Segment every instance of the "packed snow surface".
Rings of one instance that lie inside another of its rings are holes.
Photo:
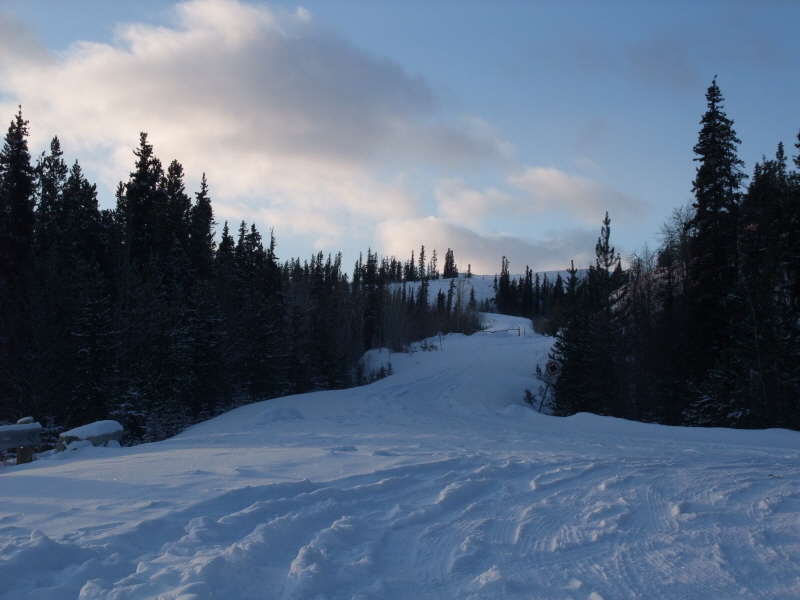
[[[564,419],[540,415],[522,402],[524,389],[534,386],[534,364],[544,361],[552,340],[532,334],[528,321],[496,316],[493,333],[444,337],[440,351],[405,354],[371,353],[372,365],[391,361],[394,374],[366,387],[290,397],[246,406],[193,427],[172,440],[129,448],[86,448],[0,471],[0,599],[228,600],[269,599],[480,599],[499,598],[609,600],[626,599],[797,599],[800,595],[800,435],[794,432],[685,429],[641,424],[583,414]]]

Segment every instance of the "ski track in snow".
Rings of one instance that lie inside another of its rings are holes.
[[[513,354],[547,347],[548,339],[497,334],[445,339],[454,351],[392,357],[397,374],[367,387],[252,405],[191,429],[170,441],[129,449],[79,451],[74,458],[42,461],[0,473],[0,599],[204,600],[308,600],[541,598],[570,600],[800,598],[800,466],[796,434],[782,432],[789,444],[736,444],[738,432],[706,439],[704,431],[642,426],[594,417],[559,419],[533,414],[527,406],[510,405],[532,379],[520,387],[512,374],[520,367]],[[138,479],[121,490],[104,492],[99,484],[108,471],[128,468]],[[66,494],[42,494],[43,483],[59,475]],[[197,468],[176,451],[204,453]],[[629,434],[604,433],[604,425],[613,425]],[[25,503],[36,500],[34,514],[25,513]],[[662,432],[652,440],[641,432]],[[505,383],[491,380],[496,371]],[[76,489],[90,490],[82,499]]]

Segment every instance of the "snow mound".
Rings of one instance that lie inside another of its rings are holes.
[[[112,420],[103,420],[75,428],[61,434],[61,436],[78,438],[82,440],[92,437],[99,437],[123,431],[122,425],[116,421]]]

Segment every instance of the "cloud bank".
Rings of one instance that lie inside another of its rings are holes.
[[[585,267],[594,262],[593,252],[599,230],[573,229],[552,232],[543,239],[534,241],[513,235],[500,233],[490,234],[479,234],[470,229],[456,225],[435,217],[427,217],[422,219],[410,221],[384,222],[379,228],[380,245],[390,254],[406,261],[409,257],[409,240],[416,253],[421,245],[437,239],[437,252],[443,258],[445,249],[452,248],[460,271],[465,272],[470,264],[473,273],[492,275],[499,272],[501,257],[506,255],[513,273],[523,273],[527,265],[536,272],[562,270],[569,266],[570,257],[576,265]],[[431,246],[426,246],[429,255]]]
[[[388,61],[376,60],[313,22],[305,9],[293,14],[278,14],[266,8],[230,0],[197,0],[176,5],[174,28],[135,24],[119,26],[115,45],[78,42],[61,56],[49,55],[26,34],[17,33],[2,45],[2,88],[15,101],[3,104],[4,113],[12,115],[14,102],[21,103],[36,132],[57,133],[66,147],[81,155],[96,153],[93,166],[111,185],[132,167],[131,151],[141,130],[148,131],[158,153],[165,161],[177,156],[193,175],[206,170],[212,183],[218,182],[223,202],[242,197],[266,201],[282,226],[314,209],[334,217],[341,205],[356,218],[407,213],[415,204],[395,183],[384,184],[369,173],[384,158],[446,163],[480,161],[497,153],[496,141],[478,136],[467,126],[440,117],[435,97],[426,82]],[[20,31],[6,21],[2,30]]]
[[[10,119],[19,103],[31,125],[33,148],[45,149],[51,136],[58,135],[68,157],[79,157],[87,172],[110,189],[132,169],[139,131],[146,131],[164,164],[176,157],[186,168],[188,189],[196,188],[202,172],[208,173],[217,220],[256,222],[263,230],[274,226],[284,258],[315,250],[355,252],[371,247],[401,256],[422,244],[452,247],[477,271],[493,272],[503,253],[522,269],[526,263],[538,269],[561,268],[593,247],[595,234],[586,235],[583,224],[598,225],[605,209],[635,215],[638,203],[599,183],[554,169],[515,165],[511,144],[497,135],[490,124],[473,115],[451,115],[440,104],[430,83],[389,60],[375,58],[321,25],[303,8],[292,13],[234,0],[193,0],[177,4],[170,25],[120,24],[113,44],[78,41],[62,54],[51,53],[20,24],[0,15],[0,111]],[[519,235],[499,232],[487,223],[559,212],[579,227],[565,234],[535,243]],[[496,184],[478,188],[455,173],[482,172],[493,167]],[[426,178],[408,175],[421,172],[434,174]]]
[[[509,179],[512,185],[525,192],[530,206],[537,212],[562,211],[588,224],[600,223],[606,211],[620,216],[625,220],[634,219],[641,215],[644,207],[642,203],[608,186],[586,177],[576,176],[551,167],[529,167]]]

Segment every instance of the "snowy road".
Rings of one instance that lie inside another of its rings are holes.
[[[443,351],[390,356],[395,374],[364,388],[304,395],[247,406],[195,427],[169,441],[125,449],[88,449],[0,471],[0,599],[10,599],[366,599],[514,598],[612,600],[628,598],[657,599],[799,598],[800,589],[800,433],[777,430],[758,432],[669,428],[584,415],[563,419],[538,415],[521,402],[523,389],[535,385],[531,373],[552,340],[500,332],[445,338]],[[496,328],[516,327],[521,321],[501,317]]]

